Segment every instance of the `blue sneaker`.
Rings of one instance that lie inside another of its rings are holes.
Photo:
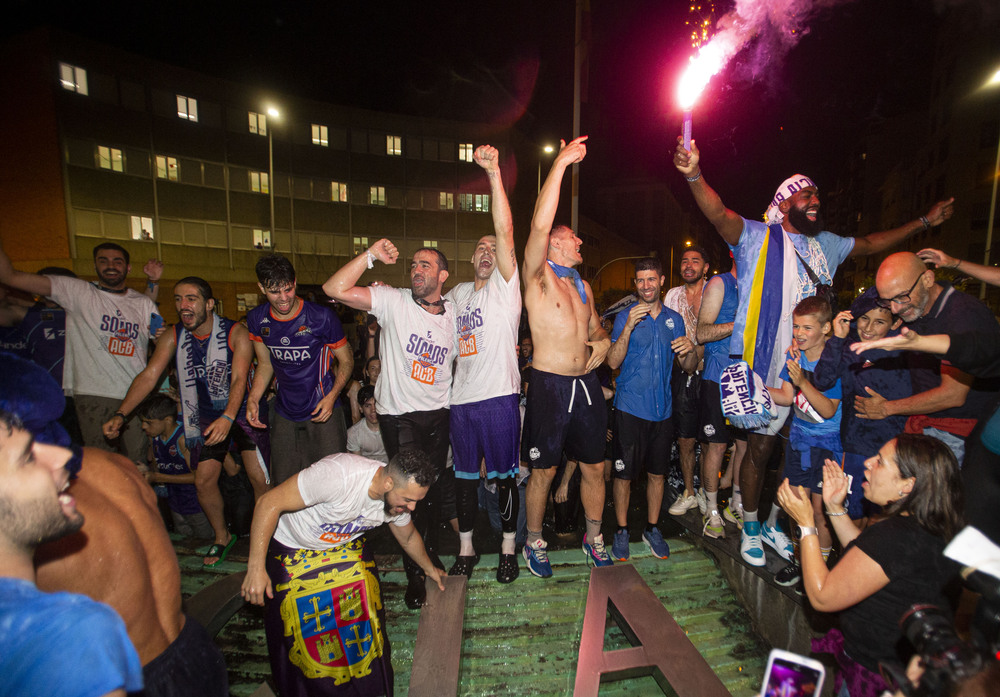
[[[779,523],[772,527],[765,521],[760,524],[762,542],[774,549],[783,560],[790,562],[794,561],[794,549],[793,544],[788,536],[783,530]]]
[[[661,559],[668,559],[670,552],[669,547],[658,528],[654,527],[652,530],[646,531],[642,534],[642,539],[649,548],[654,557]]]
[[[609,566],[614,565],[606,550],[603,539],[603,535],[599,534],[594,537],[592,542],[588,544],[586,533],[583,539],[582,549],[587,557],[588,563],[598,567],[603,566]]]
[[[619,561],[627,561],[630,555],[629,544],[629,534],[627,530],[618,530],[615,534],[612,547],[611,555],[614,560]]]
[[[541,578],[547,578],[552,576],[552,569],[547,556],[547,543],[543,540],[539,540],[533,544],[527,542],[523,549],[523,555],[526,561],[527,567],[530,573]]]
[[[743,559],[748,565],[758,567],[765,566],[765,560],[763,547],[761,538],[760,525],[759,521],[744,521],[741,538],[740,552]]]

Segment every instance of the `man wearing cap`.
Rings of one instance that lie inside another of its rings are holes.
[[[738,275],[739,303],[730,344],[731,355],[741,356],[768,386],[779,386],[785,351],[791,343],[792,308],[803,298],[816,294],[818,285],[829,285],[839,265],[849,257],[875,254],[899,244],[913,234],[940,224],[952,216],[954,199],[938,202],[924,215],[897,228],[857,238],[842,237],[822,229],[818,189],[811,179],[799,173],[785,180],[776,191],[763,222],[745,219],[725,206],[716,192],[707,185],[700,166],[700,153],[693,140],[688,151],[679,138],[674,154],[674,166],[684,175],[699,208],[733,250]],[[789,411],[783,407],[769,426],[749,435],[749,456],[742,465],[740,475],[744,512],[741,552],[744,561],[753,566],[765,565],[757,508],[764,471],[777,435]],[[768,528],[767,542],[777,550],[787,548],[788,541],[778,528]]]

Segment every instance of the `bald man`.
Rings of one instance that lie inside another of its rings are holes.
[[[881,419],[894,415],[908,415],[907,431],[931,435],[947,443],[961,463],[963,459],[966,438],[973,430],[978,418],[992,411],[1000,381],[978,379],[927,354],[913,354],[911,361],[914,396],[897,400],[887,400],[869,389],[870,397],[857,396],[854,407],[858,418]],[[975,298],[957,290],[949,283],[935,280],[935,275],[917,255],[910,252],[898,252],[887,257],[879,267],[876,277],[879,305],[888,308],[919,334],[954,334],[971,331],[991,334],[995,343],[1000,344],[1000,326],[989,309]]]

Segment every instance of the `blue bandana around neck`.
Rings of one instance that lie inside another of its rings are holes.
[[[548,264],[559,278],[569,277],[573,279],[574,283],[584,305],[588,304],[585,287],[581,277],[579,273],[576,269],[559,265],[550,260],[546,260]]]

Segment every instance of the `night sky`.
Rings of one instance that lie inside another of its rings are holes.
[[[571,135],[574,2],[570,0],[509,0],[499,3],[440,0],[428,3],[342,2],[150,2],[52,3],[17,0],[4,35],[47,22],[96,40],[213,75],[330,102],[419,115],[513,124],[539,143]],[[934,28],[940,20],[932,0],[818,1],[795,45],[786,53],[775,50],[773,36],[761,35],[714,78],[694,110],[694,136],[702,150],[705,175],[730,207],[750,217],[761,213],[778,182],[797,170],[814,177],[822,189],[832,187],[849,145],[869,124],[927,104]],[[583,131],[591,135],[588,160],[581,168],[582,210],[587,211],[587,194],[597,186],[651,175],[671,182],[683,203],[691,202],[668,158],[681,121],[673,100],[674,87],[692,51],[685,22],[689,4],[680,0],[591,0],[592,50],[588,103],[584,106]],[[728,3],[717,4],[717,17],[730,8]]]

